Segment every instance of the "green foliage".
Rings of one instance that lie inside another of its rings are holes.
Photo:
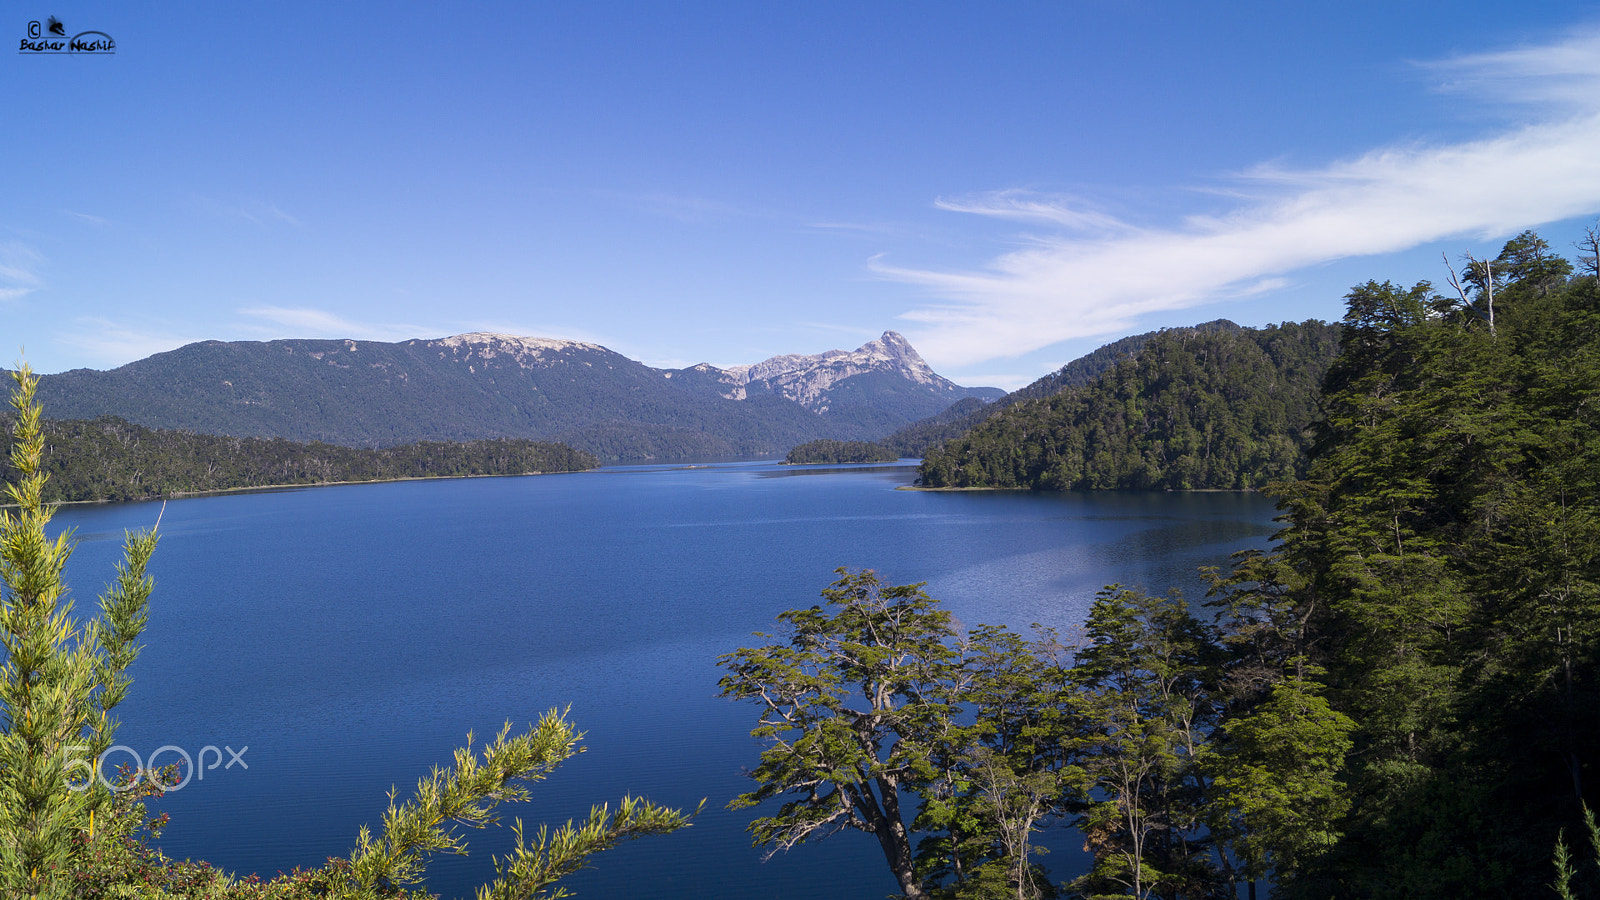
[[[784,462],[788,464],[806,464],[829,463],[839,464],[881,462],[892,462],[898,459],[895,453],[879,444],[861,441],[844,442],[825,439],[820,439],[796,446],[789,451]]]
[[[1566,844],[1564,832],[1558,833],[1553,860],[1557,875],[1556,880],[1551,886],[1561,900],[1576,900],[1581,896],[1593,896],[1594,890],[1584,891],[1580,888],[1584,882],[1592,882],[1594,878],[1593,870],[1600,868],[1600,826],[1596,822],[1593,812],[1585,805],[1583,812],[1583,823],[1590,850],[1587,879],[1578,879],[1579,871],[1573,864],[1571,854]],[[1575,886],[1575,879],[1580,883]]]
[[[513,853],[505,859],[495,861],[498,877],[495,883],[477,891],[477,900],[553,900],[570,895],[564,888],[547,891],[556,881],[585,867],[589,856],[625,841],[649,835],[669,833],[687,825],[691,816],[634,798],[624,796],[613,815],[607,805],[595,806],[585,824],[577,826],[570,821],[552,834],[542,825],[532,845],[526,843],[520,819],[513,827],[518,841]]]
[[[69,896],[68,874],[91,849],[75,839],[87,830],[95,812],[107,809],[112,793],[95,778],[75,791],[71,762],[95,758],[112,743],[116,722],[110,712],[126,696],[126,670],[139,653],[135,642],[146,621],[145,609],[152,585],[145,568],[157,542],[153,531],[128,534],[117,580],[101,599],[100,617],[83,622],[74,616],[62,576],[72,547],[69,533],[50,539],[45,532],[54,510],[43,501],[45,484],[41,411],[35,401],[36,380],[25,365],[15,373],[11,405],[15,415],[15,436],[8,458],[18,477],[7,483],[5,497],[16,509],[0,511],[0,641],[6,656],[0,668],[0,704],[5,716],[0,736],[0,882],[9,896],[54,898]]]
[[[947,673],[957,657],[950,618],[917,585],[883,586],[871,571],[852,574],[840,568],[838,581],[822,592],[829,606],[787,611],[778,617],[789,627],[787,643],[738,650],[718,659],[727,673],[720,682],[724,696],[757,703],[762,714],[753,735],[768,745],[752,775],[759,787],[733,800],[730,809],[748,808],[773,798],[790,797],[775,814],[759,817],[748,826],[757,844],[782,849],[846,828],[868,831],[878,839],[890,868],[908,898],[928,896],[914,874],[910,819],[901,808],[901,791],[916,791],[938,777],[931,760],[933,748],[952,727],[953,705],[946,686]]]
[[[1241,623],[1238,650],[1252,660],[1229,690],[1237,723],[1223,726],[1236,759],[1222,782],[1240,816],[1256,816],[1256,836],[1230,839],[1248,868],[1273,858],[1281,893],[1309,897],[1390,897],[1531,896],[1548,889],[1549,850],[1561,829],[1579,826],[1600,743],[1600,544],[1600,415],[1600,309],[1593,289],[1535,235],[1524,232],[1491,261],[1470,260],[1459,297],[1441,297],[1425,282],[1410,288],[1370,281],[1348,294],[1340,357],[1328,373],[1311,468],[1305,481],[1276,488],[1289,522],[1278,552],[1241,559],[1233,576],[1216,580],[1222,602]],[[1293,752],[1274,764],[1259,738],[1291,724],[1306,742],[1280,734],[1272,742]],[[1278,801],[1267,788],[1307,779],[1299,806]],[[1277,766],[1271,779],[1251,775],[1252,765]]]
[[[1238,332],[1242,328],[1231,321],[1220,319],[1192,327],[1165,329],[1122,338],[1068,363],[1060,369],[992,402],[986,403],[978,397],[969,397],[959,401],[942,412],[906,426],[878,442],[902,457],[921,457],[944,442],[961,437],[992,416],[1018,403],[1048,398],[1064,391],[1087,387],[1121,360],[1136,355],[1148,341],[1160,334]]]
[[[1254,835],[1263,827],[1253,807],[1213,818],[1208,801],[1245,796],[1245,791],[1213,792],[1219,755],[1208,751],[1225,708],[1217,678],[1226,661],[1219,643],[1176,596],[1160,598],[1114,586],[1102,592],[1092,608],[1082,646],[1069,647],[1046,629],[1030,641],[999,626],[978,626],[963,636],[917,585],[885,587],[870,573],[841,570],[824,607],[786,611],[787,640],[722,656],[724,695],[756,703],[762,712],[753,734],[766,745],[753,776],[759,786],[730,803],[734,810],[784,800],[748,826],[757,844],[782,849],[850,827],[874,834],[905,896],[1041,898],[1056,894],[1032,844],[1032,835],[1047,822],[1071,820],[1083,833],[1095,867],[1071,886],[1077,897],[1214,897],[1226,882],[1228,860],[1207,832],[1219,822],[1237,822],[1235,833]],[[1229,759],[1269,765],[1236,749],[1271,730],[1262,716],[1238,726]],[[1305,806],[1325,784],[1307,777],[1283,786],[1278,799]],[[1296,737],[1304,748],[1327,735],[1308,729]],[[912,796],[918,805],[909,826],[902,804]],[[1327,731],[1327,715],[1300,716]],[[908,834],[921,833],[913,857]]]
[[[943,411],[905,426],[877,442],[899,458],[920,458],[930,448],[967,432],[999,409],[1007,405],[1011,394],[989,403],[977,397],[963,398]]]
[[[1204,834],[1205,773],[1201,769],[1204,745],[1219,715],[1211,685],[1218,662],[1210,636],[1177,595],[1160,598],[1112,585],[1100,594],[1086,622],[1087,642],[1072,673],[1087,725],[1076,775],[1082,813],[1077,823],[1095,857],[1093,868],[1072,885],[1086,896],[1206,896],[1218,878],[1209,861],[1210,845]]]
[[[993,415],[969,433],[925,454],[920,472],[922,483],[931,487],[1021,487],[1052,490],[1246,489],[1303,473],[1311,423],[1317,418],[1317,388],[1336,348],[1336,328],[1316,321],[1258,329],[1160,332],[1143,342],[1136,354],[1122,358],[1087,385],[1043,398],[1019,402]]]
[[[949,673],[951,695],[959,700],[963,715],[934,753],[934,763],[944,774],[924,793],[914,828],[926,835],[917,847],[918,871],[928,884],[950,879],[953,896],[984,896],[997,883],[1009,885],[1009,896],[1025,900],[1055,893],[1044,869],[1031,859],[1043,851],[1032,846],[1032,835],[1046,821],[1064,816],[1063,797],[1072,788],[1065,777],[1081,724],[1070,682],[1069,652],[1054,632],[1041,628],[1032,642],[1000,626],[978,625],[959,641],[960,665]]]
[[[1275,870],[1287,879],[1333,847],[1341,835],[1337,829],[1351,802],[1339,777],[1352,742],[1353,721],[1330,707],[1319,684],[1300,675],[1279,680],[1261,703],[1227,719],[1216,734],[1204,764],[1213,777],[1207,813],[1212,832],[1243,864],[1243,875],[1253,881]]]
[[[328,887],[337,897],[376,898],[421,884],[428,856],[437,853],[466,854],[466,845],[456,826],[482,828],[496,821],[494,811],[500,803],[529,800],[526,784],[540,780],[575,752],[580,736],[562,714],[552,710],[530,731],[512,736],[509,722],[479,756],[472,750],[472,736],[456,751],[453,769],[436,768],[419,783],[413,799],[398,805],[392,797],[377,839],[363,826],[347,865],[335,864],[324,870]],[[689,824],[690,815],[624,796],[614,817],[605,806],[593,808],[588,822],[579,827],[570,822],[552,834],[542,827],[532,845],[526,842],[520,820],[515,823],[516,845],[507,857],[496,860],[497,880],[477,890],[477,900],[550,900],[568,895],[563,889],[549,890],[557,880],[582,868],[588,857],[628,839],[674,831]]]

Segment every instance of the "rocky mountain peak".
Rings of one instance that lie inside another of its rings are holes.
[[[909,359],[921,363],[921,358],[906,338],[894,330],[886,330],[879,338],[869,343],[861,348],[876,347],[881,348],[883,352],[892,356]]]
[[[565,351],[576,350],[605,353],[610,352],[597,344],[568,340],[485,332],[475,332],[456,335],[435,340],[416,342],[425,345],[439,348],[442,356],[447,351],[458,359],[473,359],[486,361],[504,357],[525,368],[541,365],[541,358],[548,354],[558,354]]]
[[[852,377],[872,372],[893,373],[942,395],[960,392],[960,388],[935,373],[903,336],[892,330],[852,351],[833,350],[811,355],[791,354],[776,356],[755,364],[721,369],[721,379],[733,389],[723,395],[733,399],[744,399],[746,386],[756,382],[766,382],[778,393],[814,411],[825,411],[829,406],[828,391],[833,385]]]

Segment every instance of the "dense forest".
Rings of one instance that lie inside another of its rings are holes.
[[[1241,327],[1225,318],[1194,326],[1148,332],[1119,339],[1075,360],[1019,389],[991,402],[975,397],[964,398],[942,412],[907,425],[878,442],[901,457],[922,458],[930,449],[947,440],[962,436],[992,416],[1020,402],[1045,398],[1066,390],[1085,387],[1118,362],[1137,353],[1149,341],[1158,335],[1182,333],[1237,332]]]
[[[1082,385],[1017,403],[993,415],[965,435],[927,451],[920,472],[921,482],[928,487],[1021,487],[1052,490],[1244,489],[1304,474],[1311,424],[1318,417],[1317,390],[1338,346],[1338,328],[1316,321],[1251,329],[1210,326],[1154,333],[1126,355],[1108,357],[1100,374]]]
[[[916,585],[882,586],[871,573],[841,572],[822,605],[783,613],[781,635],[724,657],[724,693],[757,706],[763,751],[752,790],[730,805],[761,808],[750,829],[758,844],[782,848],[847,827],[872,833],[907,898],[1219,898],[1268,881],[1276,898],[1600,897],[1600,838],[1591,819],[1600,754],[1600,232],[1590,231],[1580,275],[1532,232],[1516,236],[1494,260],[1468,259],[1447,293],[1372,281],[1352,289],[1301,478],[1272,483],[1286,525],[1271,552],[1248,551],[1209,571],[1208,615],[1193,602],[1110,586],[1098,596],[1080,633],[1023,636],[992,625],[963,629]],[[1075,825],[1093,862],[1081,876],[1061,884],[1031,854],[1031,833],[1053,821]],[[1249,351],[1192,335],[1177,342],[1153,341],[1141,358],[1194,361],[1185,344],[1228,359]],[[1248,337],[1289,337],[1286,356],[1308,361],[1328,329],[1307,324]],[[1130,364],[1108,380],[1133,404],[1144,396],[1123,386],[1142,369]],[[1206,383],[1179,363],[1180,384]]]
[[[892,462],[899,458],[894,453],[876,442],[856,441],[840,441],[821,439],[796,446],[791,449],[784,460],[785,464]]]
[[[300,443],[282,439],[238,438],[145,428],[109,416],[93,420],[46,421],[44,467],[49,476],[44,495],[48,501],[85,501],[130,500],[253,487],[418,478],[568,472],[598,467],[599,459],[561,444],[518,439],[459,442],[420,442],[379,449],[357,449],[321,443]],[[5,458],[0,458],[0,477],[9,482],[17,477],[10,455],[13,421],[3,417]]]
[[[1350,291],[1339,360],[1328,375],[1311,471],[1305,481],[1277,488],[1288,524],[1278,551],[1246,556],[1218,584],[1217,599],[1249,626],[1240,647],[1251,647],[1265,687],[1278,671],[1306,671],[1354,726],[1352,746],[1338,777],[1342,805],[1327,847],[1279,874],[1286,891],[1296,896],[1437,897],[1546,895],[1554,875],[1550,853],[1560,830],[1583,834],[1581,810],[1594,802],[1595,767],[1600,761],[1600,374],[1600,301],[1592,230],[1580,276],[1532,232],[1518,235],[1492,260],[1469,259],[1448,293],[1369,282]],[[1262,695],[1258,687],[1236,700],[1245,715]],[[1578,887],[1595,890],[1591,869]]]

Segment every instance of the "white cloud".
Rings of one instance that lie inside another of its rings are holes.
[[[867,327],[829,323],[817,321],[801,321],[795,323],[795,327],[802,327],[846,335],[866,343],[881,336],[882,331]]]
[[[1174,228],[1139,229],[1064,200],[1009,190],[957,201],[939,200],[941,208],[992,217],[1051,224],[1070,234],[1034,235],[1024,248],[996,257],[983,270],[962,272],[901,268],[874,259],[870,266],[885,277],[922,286],[945,302],[910,311],[903,317],[922,326],[910,337],[924,355],[947,367],[1015,356],[1065,340],[1129,329],[1140,314],[1183,308],[1275,289],[1288,272],[1341,258],[1395,252],[1457,235],[1486,239],[1600,209],[1600,32],[1583,32],[1552,46],[1470,56],[1433,64],[1454,79],[1448,87],[1535,105],[1535,120],[1508,131],[1462,143],[1387,147],[1317,169],[1293,170],[1264,164],[1237,177],[1244,198],[1233,212],[1222,216],[1189,218]]]
[[[557,325],[544,325],[502,320],[474,320],[454,323],[452,334],[480,332],[583,342],[609,346],[605,337],[583,329]],[[450,335],[441,332],[437,336],[441,337]]]
[[[1590,27],[1572,32],[1566,39],[1551,44],[1519,47],[1511,50],[1461,56],[1446,60],[1420,63],[1423,69],[1437,73],[1441,80],[1441,90],[1479,100],[1495,100],[1514,103],[1565,106],[1572,109],[1594,109],[1596,102],[1594,92],[1600,81],[1600,28]]]
[[[971,387],[995,387],[1010,392],[1026,386],[1038,379],[1038,374],[1008,373],[986,373],[981,372],[963,374],[958,383]],[[1060,365],[1052,367],[1058,369]]]
[[[42,283],[37,270],[43,266],[43,259],[38,252],[26,245],[18,242],[0,242],[0,302],[15,300],[37,289]]]
[[[422,337],[438,337],[432,330],[414,325],[391,323],[358,323],[324,310],[305,308],[260,307],[237,310],[239,314],[274,324],[277,328],[259,325],[249,326],[251,330],[281,338],[315,338],[354,339],[395,342]]]
[[[957,199],[940,198],[934,202],[937,208],[949,211],[970,213],[1005,219],[1040,222],[1074,230],[1106,233],[1111,232],[1137,232],[1134,227],[1102,212],[1084,208],[1088,204],[1074,198],[1041,196],[1025,190],[1009,189]]]
[[[105,318],[81,316],[75,317],[73,331],[55,336],[55,342],[77,349],[97,364],[108,368],[118,366],[194,342],[200,338],[182,336],[169,332],[153,331]]]

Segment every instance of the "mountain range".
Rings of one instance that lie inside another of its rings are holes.
[[[107,371],[80,369],[42,377],[38,395],[51,419],[84,419],[113,416],[148,427],[244,437],[276,437],[360,447],[384,447],[419,441],[525,438],[560,441],[607,459],[780,453],[810,439],[874,440],[969,397],[980,403],[1004,396],[997,388],[963,388],[936,374],[901,335],[891,331],[853,351],[777,356],[752,365],[721,368],[705,364],[679,369],[652,368],[594,343],[485,333],[400,342],[295,339],[264,342],[197,342]]]

